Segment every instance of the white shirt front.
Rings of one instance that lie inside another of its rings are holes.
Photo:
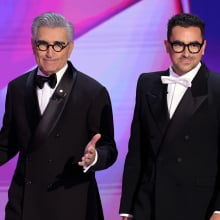
[[[187,89],[188,88],[178,83],[174,83],[172,84],[168,84],[167,91],[167,104],[170,118],[172,118],[175,111],[182,98],[185,93]],[[169,68],[169,70],[170,76],[178,78],[186,78],[192,81],[196,75],[198,71],[201,66],[201,63],[199,63],[195,68],[185,74],[181,76],[180,76],[173,71],[172,67]]]
[[[47,82],[45,83],[44,84],[43,88],[41,89],[37,87],[37,94],[39,106],[41,114],[41,116],[44,112],[48,104],[51,97],[60,81],[68,66],[68,64],[66,64],[63,68],[56,73],[57,79],[57,83],[55,87],[56,88],[51,88]],[[42,73],[38,67],[38,70],[37,75],[41,75],[44,76],[46,75]]]

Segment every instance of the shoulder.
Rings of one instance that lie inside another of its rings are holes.
[[[219,86],[220,80],[220,73],[218,73],[214,71],[213,71],[206,66],[205,63],[202,62],[202,65],[199,71],[199,74],[202,74],[208,81],[209,85],[213,87],[213,86],[215,87],[216,86],[220,88]]]
[[[25,85],[29,75],[36,71],[36,67],[35,69],[29,71],[15,78],[8,83],[8,87],[18,87],[23,86]]]
[[[98,97],[107,97],[109,100],[109,93],[106,87],[101,83],[97,80],[86,74],[78,70],[76,72],[76,78],[75,89],[74,91],[79,93],[85,97],[89,98],[87,99]]]
[[[104,87],[104,85],[102,85],[99,81],[84,73],[78,70],[77,71],[77,82],[81,84],[83,84],[87,86],[98,87],[96,88]]]
[[[214,92],[214,93],[219,95],[220,97],[220,73],[215,72],[211,71],[209,71],[209,82],[208,80],[209,84],[209,89]]]
[[[104,87],[99,81],[90,76],[85,73],[84,73],[76,68],[75,67],[70,61],[68,61],[68,65],[71,71],[76,73],[76,84],[82,87],[83,88],[91,88],[89,87],[96,88],[100,88]]]
[[[213,83],[217,83],[219,86],[220,78],[220,73],[215,72],[211,71],[209,71],[210,77],[210,82]]]
[[[139,76],[137,86],[139,87],[140,85],[140,87],[144,86],[144,87],[152,85],[156,83],[160,83],[161,81],[161,76],[166,74],[169,71],[167,70],[163,70],[165,71],[160,71],[145,73],[143,73]]]

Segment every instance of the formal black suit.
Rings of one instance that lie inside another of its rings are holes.
[[[34,76],[37,70],[33,70],[9,83],[6,98],[6,109],[3,122],[3,126],[0,133],[0,164],[3,164],[9,160],[19,151],[19,156],[16,169],[11,184],[9,191],[9,200],[6,209],[6,220],[67,220],[71,219],[82,220],[102,220],[103,216],[97,184],[95,178],[95,171],[104,169],[112,165],[115,161],[117,156],[117,152],[114,140],[112,110],[109,96],[107,90],[98,82],[86,75],[78,71],[68,61],[68,68],[55,91],[43,115],[40,116],[35,86],[34,85]],[[77,165],[84,153],[85,147],[95,133],[101,133],[102,137],[97,146],[98,160],[96,164],[87,173],[83,173],[83,169]]]
[[[187,89],[171,120],[169,120],[166,96],[167,92],[167,85],[161,83],[161,75],[168,75],[168,70],[159,72],[142,74],[138,81],[136,97],[136,104],[133,118],[129,143],[129,150],[126,158],[123,177],[123,185],[120,209],[120,213],[125,213],[134,214],[134,220],[208,220],[214,210],[220,210],[219,190],[220,186],[219,180],[219,149],[220,145],[219,141],[220,123],[220,75],[210,72],[203,63],[192,83],[192,87]]]

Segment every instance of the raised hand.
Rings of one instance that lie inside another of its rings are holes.
[[[97,133],[99,134],[95,134],[87,145],[85,149],[83,157],[82,156],[81,161],[78,162],[79,166],[84,166],[86,167],[90,165],[94,162],[96,154],[96,145],[97,141],[101,138],[101,134]]]

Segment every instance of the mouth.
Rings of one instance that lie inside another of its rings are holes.
[[[183,57],[182,59],[181,57],[181,61],[180,59],[181,63],[186,64],[191,64],[192,61],[191,58],[187,58]]]
[[[44,62],[56,62],[58,60],[52,59],[44,59]]]

